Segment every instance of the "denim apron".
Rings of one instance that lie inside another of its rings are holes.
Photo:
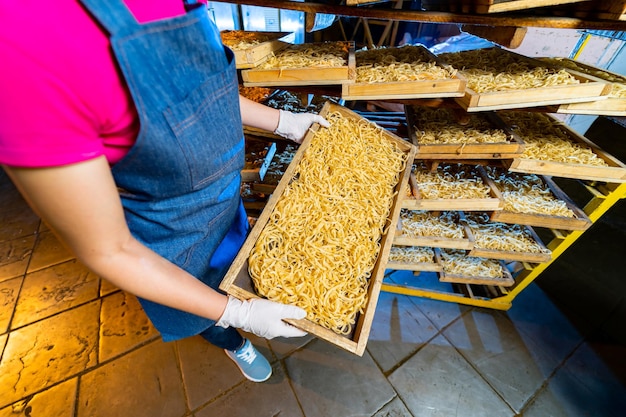
[[[199,4],[184,15],[140,25],[121,0],[81,0],[87,9],[109,34],[113,51],[137,109],[140,127],[136,142],[125,157],[112,167],[113,176],[119,188],[127,222],[132,233],[142,243],[212,287],[216,289],[243,242],[249,227],[240,196],[240,174],[244,161],[244,139],[238,99],[238,86],[233,53],[222,45],[219,32],[208,16],[206,6]],[[166,342],[209,331],[215,345],[226,347],[242,340],[236,329],[214,326],[214,321],[141,299],[145,311]]]

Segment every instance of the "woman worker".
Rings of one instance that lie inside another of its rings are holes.
[[[166,342],[198,334],[225,351],[249,380],[260,382],[271,377],[271,365],[235,328],[239,328],[265,338],[301,336],[305,333],[285,323],[283,318],[304,318],[303,309],[263,300],[243,302],[215,291],[244,240],[249,226],[239,193],[241,168],[244,160],[243,124],[272,131],[299,142],[313,122],[327,123],[318,115],[289,113],[264,106],[239,96],[233,53],[221,44],[219,33],[202,3],[185,7],[182,0],[61,0],[47,1],[0,2],[0,55],[3,65],[0,88],[0,163],[36,213],[52,228],[85,266],[120,288],[138,296],[145,311]]]

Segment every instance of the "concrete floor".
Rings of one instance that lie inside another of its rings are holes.
[[[361,358],[314,338],[266,341],[253,338],[254,342],[272,361],[275,373],[268,382],[257,384],[246,381],[223,352],[196,337],[173,343],[162,343],[134,297],[111,286],[76,262],[26,205],[4,174],[0,178],[0,416],[67,417],[131,416],[135,417],[282,416],[331,417],[368,416],[523,416],[527,417],[622,416],[626,407],[626,345],[623,335],[624,293],[610,296],[581,292],[567,283],[586,282],[589,273],[616,281],[623,277],[624,211],[608,217],[613,223],[599,222],[590,229],[589,247],[577,242],[565,264],[558,261],[518,297],[509,311],[504,312],[382,292],[366,352]],[[412,279],[411,273],[395,272],[388,279]],[[605,256],[585,258],[584,253],[593,246],[593,254]],[[424,273],[420,280],[437,279]]]

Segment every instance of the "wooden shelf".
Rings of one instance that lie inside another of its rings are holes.
[[[552,28],[606,30],[626,31],[626,21],[620,20],[586,20],[575,17],[551,16],[536,16],[526,12],[502,13],[487,15],[426,11],[401,10],[381,7],[349,6],[333,5],[311,2],[301,2],[289,0],[266,0],[262,1],[240,0],[224,0],[225,3],[252,5],[313,13],[336,14],[334,15],[405,21],[411,21],[437,23],[452,23],[493,26],[534,27],[547,27]]]

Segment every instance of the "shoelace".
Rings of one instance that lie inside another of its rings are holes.
[[[246,362],[250,365],[256,358],[256,352],[252,349],[246,349],[246,350],[242,352],[237,354],[237,357]]]

